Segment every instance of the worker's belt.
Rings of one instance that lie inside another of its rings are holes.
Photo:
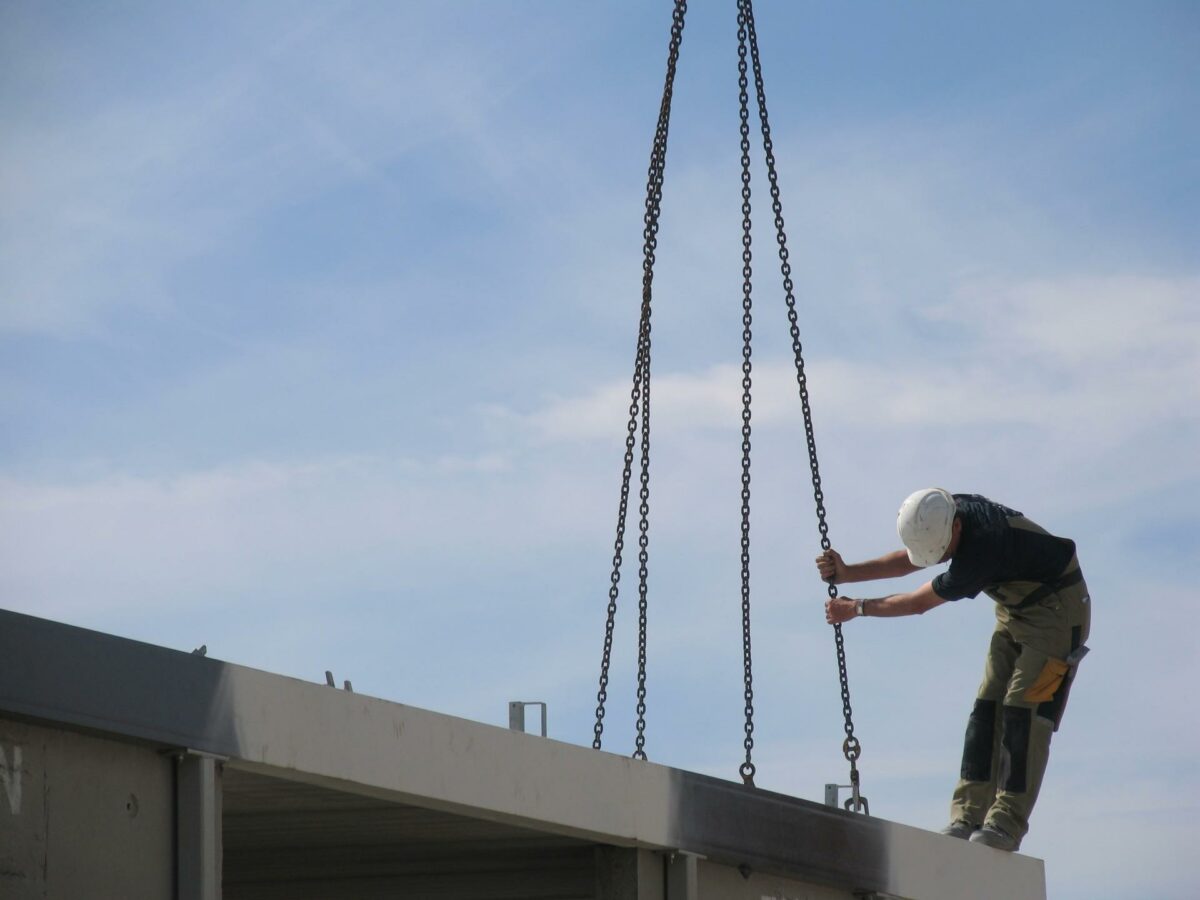
[[[1017,603],[1008,608],[1020,610],[1027,608],[1036,604],[1043,600],[1051,594],[1078,584],[1083,581],[1082,569],[1078,566],[1071,571],[1061,576],[1053,582],[1043,584]]]

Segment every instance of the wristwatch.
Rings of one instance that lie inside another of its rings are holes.
[[[865,606],[864,608],[865,601],[861,599],[856,601],[855,602],[855,609],[857,617],[861,617],[865,615]]]

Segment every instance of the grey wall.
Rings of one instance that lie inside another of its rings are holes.
[[[0,719],[0,898],[12,900],[171,900],[173,893],[174,842],[173,837],[173,761],[145,747]]]

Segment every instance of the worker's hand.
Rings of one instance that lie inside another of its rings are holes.
[[[821,579],[832,584],[839,584],[844,582],[847,576],[847,567],[839,553],[831,548],[815,559]]]
[[[832,598],[827,600],[825,604],[826,620],[828,624],[840,624],[856,617],[856,600],[847,598]]]

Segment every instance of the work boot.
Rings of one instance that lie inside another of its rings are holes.
[[[941,834],[964,840],[970,839],[973,834],[978,831],[980,826],[970,823],[964,820],[957,820],[940,830]]]
[[[970,842],[981,844],[1003,851],[1012,852],[1018,849],[1020,841],[995,825],[985,824],[979,829],[969,836]]]

